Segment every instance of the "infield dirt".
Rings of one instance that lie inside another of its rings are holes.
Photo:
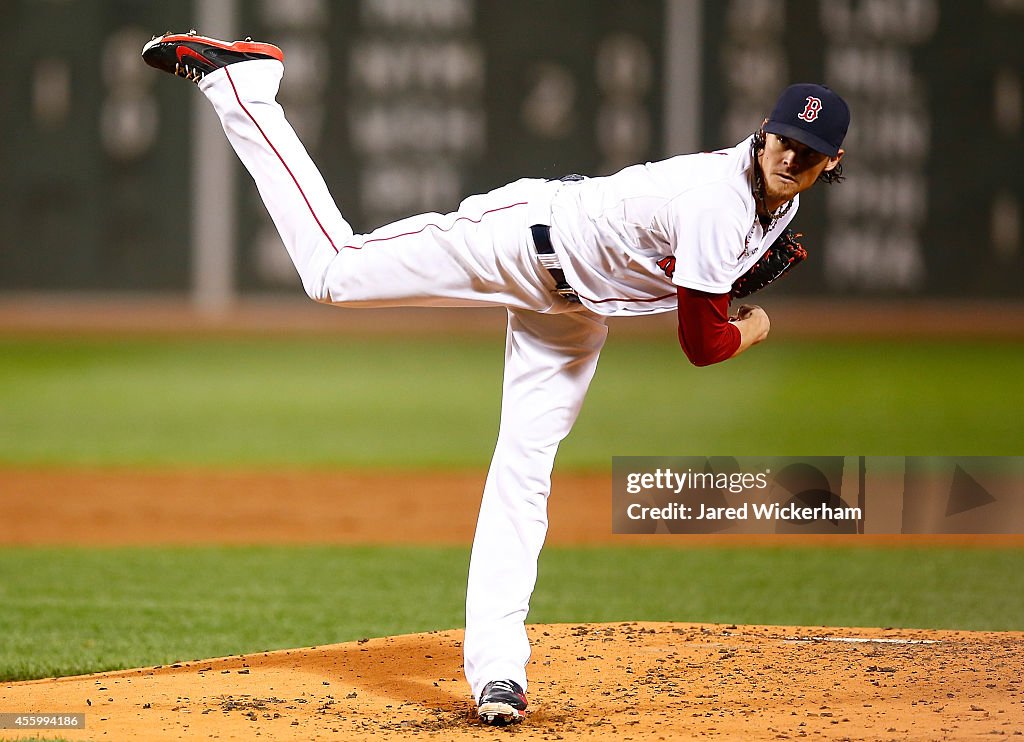
[[[476,722],[461,673],[460,632],[453,631],[374,639],[319,648],[291,650],[78,677],[32,681],[0,687],[1,707],[86,713],[86,730],[59,733],[65,739],[268,739],[293,740],[440,739],[617,740],[706,739],[963,740],[1020,736],[1024,727],[1021,634],[629,623],[529,627],[533,645],[531,711],[521,726],[491,730]]]

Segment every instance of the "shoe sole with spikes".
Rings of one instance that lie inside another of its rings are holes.
[[[518,723],[523,720],[528,703],[525,692],[519,684],[511,680],[500,680],[487,683],[482,690],[479,698],[477,711],[478,717],[483,724],[494,726],[504,726]]]
[[[227,42],[199,35],[194,30],[187,33],[168,33],[154,38],[143,47],[142,54],[143,60],[151,67],[198,83],[205,75],[218,69],[238,62],[262,59],[273,59],[283,62],[284,56],[282,50],[271,44],[246,39],[241,41]]]
[[[522,722],[525,715],[522,711],[517,709],[510,704],[501,702],[488,702],[480,705],[477,710],[478,717],[483,724],[491,726],[508,726]]]

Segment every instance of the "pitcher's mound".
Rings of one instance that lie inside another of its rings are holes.
[[[488,738],[645,740],[702,737],[721,739],[970,739],[1024,734],[1024,633],[766,627],[653,623],[531,626],[530,708],[526,720],[516,727],[491,730],[478,725],[461,669],[461,631],[451,631],[374,639],[325,647],[282,651],[83,676],[0,685],[0,711],[85,713],[85,730],[27,731],[20,736],[58,736],[68,739],[202,739],[345,740],[432,738],[451,740]]]

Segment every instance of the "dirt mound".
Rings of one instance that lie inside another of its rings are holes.
[[[492,731],[477,724],[461,668],[461,631],[450,631],[375,639],[325,647],[290,650],[75,677],[0,685],[0,710],[87,714],[85,730],[36,733],[70,739],[177,739],[186,737],[226,739],[345,740],[430,738],[450,740],[489,738],[638,740],[707,737],[723,739],[974,739],[1024,734],[1024,633],[938,632],[899,630],[732,626],[665,623],[529,626],[534,651],[531,667],[530,712],[520,727]]]

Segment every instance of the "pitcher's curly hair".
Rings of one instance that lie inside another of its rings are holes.
[[[843,165],[840,161],[833,170],[824,171],[818,176],[817,180],[826,184],[841,183],[845,178],[843,171]],[[764,149],[766,136],[763,126],[757,130],[754,134],[751,146],[751,151],[752,157],[756,160],[758,153]]]

